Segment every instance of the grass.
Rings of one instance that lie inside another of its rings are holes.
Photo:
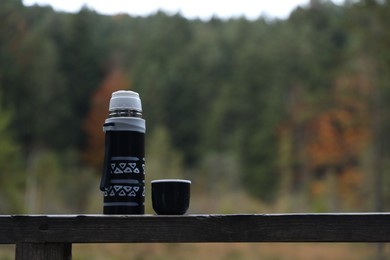
[[[11,260],[15,259],[15,245],[0,245],[0,260]]]
[[[74,245],[74,259],[80,260],[93,259],[97,260],[110,259],[114,260],[125,259],[150,260],[190,260],[194,259],[247,260],[257,259],[272,260],[342,260],[362,260],[375,259],[376,255],[376,246],[373,244],[352,244],[340,243],[336,244],[328,243],[229,243],[210,243],[192,244],[109,244],[99,245],[95,244],[81,245]]]
[[[236,260],[253,260],[257,259],[270,260],[357,260],[367,260],[376,259],[377,249],[377,244],[349,243],[247,243],[201,243],[197,244],[193,243],[154,243],[150,244],[73,244],[73,260],[120,260],[124,259],[145,260],[188,260],[197,259]],[[0,260],[9,260],[14,259],[15,249],[15,245],[0,245]],[[385,256],[390,256],[390,247],[385,246]]]

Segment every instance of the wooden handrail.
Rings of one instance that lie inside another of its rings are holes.
[[[137,215],[120,215],[116,216],[104,215],[0,215],[0,244],[16,244],[16,259],[34,259],[34,256],[40,255],[39,259],[70,259],[72,243],[148,243],[173,242],[177,243],[188,242],[196,243],[201,242],[390,242],[390,213],[350,213],[348,214],[250,214],[228,215],[195,215],[173,216]]]

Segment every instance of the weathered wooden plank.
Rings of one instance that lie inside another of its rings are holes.
[[[87,215],[50,216],[32,215],[0,216],[0,243],[18,243],[22,242],[35,243],[108,243],[161,242],[390,242],[390,213],[377,213],[367,214],[273,214],[251,215],[202,215],[168,216],[136,215],[128,216]]]
[[[29,260],[33,259],[48,260],[54,260],[52,259],[61,260],[71,260],[72,256],[71,250],[72,244],[68,243],[30,243],[22,242],[16,244],[16,249],[15,260]]]

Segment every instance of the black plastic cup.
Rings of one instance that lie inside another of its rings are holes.
[[[152,192],[152,203],[154,211],[159,215],[184,215],[187,211],[189,207],[190,199],[190,191],[191,181],[187,180],[177,179],[162,179],[160,180],[154,180],[151,182]]]

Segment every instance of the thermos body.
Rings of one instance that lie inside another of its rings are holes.
[[[104,193],[104,214],[144,214],[144,202],[145,182],[144,170],[145,166],[144,151],[144,133],[129,131],[106,131],[106,139],[111,139],[111,153],[109,157],[109,184]]]

